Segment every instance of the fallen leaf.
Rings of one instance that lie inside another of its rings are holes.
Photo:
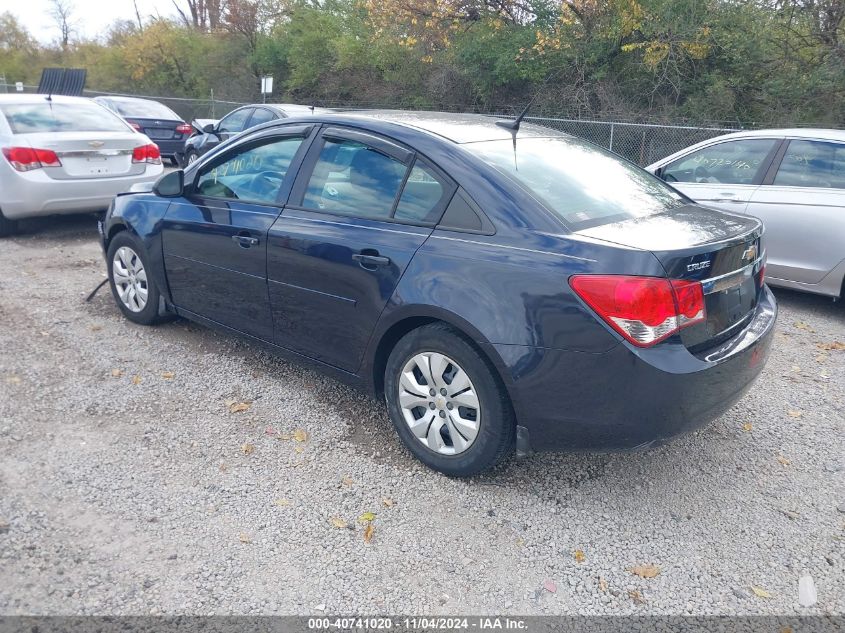
[[[376,517],[375,513],[369,512],[365,512],[357,519],[361,522],[372,522]]]
[[[300,454],[304,452],[304,447],[300,446],[296,446],[294,449],[296,453]]]
[[[752,423],[748,422],[747,422],[742,425],[742,427],[743,431],[750,432],[753,428],[753,427]]]
[[[286,507],[290,505],[291,504],[290,500],[289,500],[285,498],[279,498],[274,501],[274,505],[281,507]]]
[[[89,329],[90,331],[95,332],[99,331],[103,328],[101,326],[97,325],[91,325]]]
[[[220,473],[221,472],[227,472],[228,468],[227,464],[223,463],[222,462],[219,466]]]
[[[266,427],[265,430],[265,434],[268,435],[274,435],[276,434],[276,430],[271,427]]]
[[[791,368],[793,372],[800,372],[801,370],[800,366],[794,365]]]
[[[583,551],[577,548],[574,552],[574,558],[577,563],[581,563],[585,561],[585,555]]]
[[[287,441],[291,439],[291,435],[289,434],[279,434],[278,439],[280,440]]]
[[[836,350],[841,351],[845,350],[845,343],[837,341],[829,343],[817,343],[816,345],[819,349],[826,350]]]
[[[802,411],[798,410],[788,410],[788,415],[793,418],[798,418],[802,417],[803,413]]]
[[[808,324],[802,321],[797,321],[793,324],[795,328],[807,331],[813,333],[815,332]]]
[[[516,544],[521,547],[524,546],[525,542],[525,541],[522,537],[518,537],[516,540]]]
[[[19,376],[13,375],[6,377],[6,382],[10,384],[20,384],[21,380]]]
[[[764,589],[755,586],[751,586],[752,591],[757,597],[764,598],[768,599],[772,597],[770,593]]]
[[[607,592],[608,588],[608,584],[606,580],[605,579],[600,577],[598,582],[599,588],[602,592]]]
[[[373,536],[374,530],[374,526],[372,523],[368,523],[364,531],[364,539],[365,543],[369,543]]]
[[[546,579],[543,584],[543,588],[550,593],[557,593],[557,586],[554,581],[550,579]]]
[[[778,510],[783,514],[789,519],[793,521],[794,521],[800,518],[800,514],[797,512],[790,510],[786,510],[780,509],[782,510]]]
[[[640,565],[630,568],[629,567],[629,571],[634,574],[643,578],[653,578],[660,574],[661,569],[657,566],[652,564],[647,565]]]
[[[639,591],[635,590],[629,590],[628,593],[629,597],[637,604],[643,604],[645,601],[642,595]]]
[[[296,429],[292,435],[293,439],[298,442],[304,442],[308,440],[308,435],[306,431],[302,429]]]
[[[789,459],[781,455],[780,454],[777,458],[777,459],[779,463],[785,466],[789,466],[791,463]]]
[[[245,455],[249,455],[253,453],[255,449],[255,445],[248,443],[246,443],[241,446],[241,452]]]
[[[347,522],[343,519],[339,517],[333,517],[329,520],[333,527],[340,529],[344,529],[349,527]]]
[[[165,371],[161,373],[161,377],[164,379],[168,380],[173,379],[175,375],[173,372],[169,371]]]
[[[239,538],[240,542],[244,543],[248,543],[247,544],[252,542],[251,538],[248,534],[244,533],[240,533]]]
[[[389,508],[394,506],[395,504],[394,500],[390,498],[386,497],[382,498],[382,503],[384,506]]]
[[[350,477],[346,476],[341,481],[342,484],[346,486],[350,486],[354,484],[354,480]]]
[[[140,376],[138,375],[134,375],[131,381],[133,385],[137,385],[141,383],[142,380]]]
[[[50,332],[48,331],[41,331],[40,334],[45,337],[50,336]]]
[[[229,413],[237,413],[241,412],[246,411],[251,407],[251,403],[245,402],[235,402],[229,405]]]
[[[124,375],[124,371],[116,368],[111,370],[111,376],[114,377],[120,377]]]

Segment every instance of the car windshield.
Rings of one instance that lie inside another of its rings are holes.
[[[0,105],[0,109],[14,134],[62,132],[125,132],[129,130],[127,124],[114,114],[93,103],[51,103],[46,101],[42,103],[10,104]]]
[[[127,117],[146,118],[172,120],[181,120],[179,116],[169,108],[162,104],[154,101],[146,100],[112,100],[120,115]]]
[[[656,177],[611,153],[586,142],[574,138],[554,137],[521,139],[517,137],[516,149],[511,139],[466,143],[464,147],[492,166],[514,179],[549,209],[561,218],[568,227],[577,230],[637,217],[651,215],[685,204],[684,198]]]

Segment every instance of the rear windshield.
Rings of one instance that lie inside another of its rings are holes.
[[[611,153],[588,143],[574,138],[517,138],[516,149],[511,139],[468,143],[464,147],[518,182],[573,230],[578,230],[633,218],[651,215],[685,204],[684,198],[656,177]]]
[[[143,100],[133,101],[111,100],[120,115],[126,117],[146,118],[172,120],[181,120],[179,116],[170,109],[162,104],[154,101]]]
[[[91,103],[51,103],[46,101],[42,103],[12,104],[0,105],[0,109],[14,134],[61,132],[125,132],[131,130],[120,118],[97,104]]]

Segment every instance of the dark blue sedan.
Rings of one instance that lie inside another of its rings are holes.
[[[235,136],[186,169],[165,175],[151,191],[118,196],[100,227],[112,291],[118,307],[130,320],[147,325],[178,315],[247,338],[384,398],[398,435],[413,454],[430,467],[452,476],[470,476],[491,467],[513,451],[561,449],[602,450],[650,447],[711,420],[735,404],[761,372],[770,347],[777,306],[764,281],[763,226],[753,218],[701,208],[651,174],[589,143],[532,124],[511,129],[482,116],[401,112],[372,112],[354,115],[324,114],[269,123]]]

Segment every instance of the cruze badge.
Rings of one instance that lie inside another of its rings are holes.
[[[687,271],[694,271],[703,270],[709,268],[711,264],[711,260],[705,260],[707,261],[698,262],[687,265]]]

